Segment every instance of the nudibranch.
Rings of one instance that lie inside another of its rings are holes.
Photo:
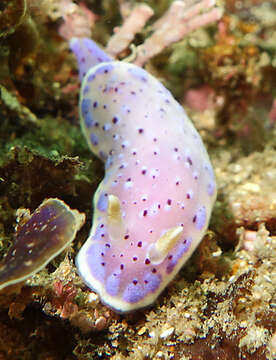
[[[113,60],[90,39],[71,39],[70,47],[77,59],[82,83],[79,103],[81,127],[92,152],[105,162],[105,176],[94,196],[93,225],[89,237],[77,255],[76,262],[79,274],[88,286],[99,294],[101,301],[118,312],[128,312],[150,305],[174,277],[198,245],[208,226],[210,215],[216,196],[216,185],[213,170],[207,153],[200,137],[182,107],[159,81],[143,69],[130,63]]]
[[[70,209],[68,205],[61,200],[55,198],[51,198],[43,201],[41,205],[30,215],[29,210],[25,209],[20,209],[20,214],[24,216],[24,220],[18,224],[13,245],[9,250],[0,265],[0,291],[6,287],[23,281],[35,274],[43,268],[54,258],[69,246],[74,239],[76,234],[83,224],[85,220],[85,215],[75,210]]]

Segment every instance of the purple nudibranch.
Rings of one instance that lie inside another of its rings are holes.
[[[142,68],[126,62],[113,60],[91,40],[73,38],[70,45],[78,60],[80,77],[82,81],[79,106],[82,129],[92,152],[105,162],[105,176],[94,195],[94,207],[93,224],[89,237],[77,255],[76,263],[80,276],[89,287],[98,293],[103,303],[119,312],[129,312],[152,304],[161,292],[174,277],[198,245],[207,229],[211,212],[216,196],[216,186],[214,173],[207,153],[200,137],[184,110],[161,83]]]

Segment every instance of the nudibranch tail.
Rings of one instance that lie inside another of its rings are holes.
[[[69,45],[71,50],[75,55],[77,59],[79,69],[79,73],[80,81],[82,81],[84,77],[90,68],[102,62],[107,62],[112,61],[112,58],[110,57],[102,50],[94,42],[87,38],[72,38]]]
[[[105,176],[94,195],[94,206],[93,225],[89,237],[77,256],[76,262],[79,273],[87,285],[98,293],[103,303],[120,312],[128,312],[150,305],[173,278],[191,255],[201,240],[208,226],[211,212],[216,196],[216,183],[210,160],[199,135],[183,109],[161,83],[143,69],[127,62],[113,61],[107,56],[98,61],[98,53],[102,51],[89,39],[73,40],[71,45],[79,60],[87,53],[88,57],[84,62],[79,61],[82,80],[80,99],[80,116],[82,129],[92,152],[105,162]],[[94,65],[88,70],[88,64]]]

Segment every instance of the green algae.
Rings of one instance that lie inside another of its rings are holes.
[[[5,156],[14,146],[21,147],[25,146],[29,149],[35,151],[39,154],[53,160],[59,159],[65,155],[78,156],[76,155],[82,156],[87,159],[91,157],[86,145],[84,138],[79,128],[61,119],[51,117],[47,117],[40,121],[39,122],[39,126],[29,124],[26,126],[20,124],[16,124],[10,120],[5,121],[4,123],[2,136],[0,138],[0,150],[1,154],[0,159],[0,163],[3,163]],[[14,133],[19,132],[19,135],[14,138]],[[30,130],[26,131],[29,126]]]

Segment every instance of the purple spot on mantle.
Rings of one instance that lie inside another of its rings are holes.
[[[97,209],[103,212],[105,212],[107,210],[108,204],[108,199],[107,194],[102,193],[99,198],[97,204]]]
[[[152,292],[152,293],[156,291],[160,285],[161,281],[161,275],[157,274],[149,273],[147,273],[144,277],[143,279],[145,284],[145,288],[147,293]]]
[[[88,74],[87,81],[89,82],[93,81],[95,78],[95,74],[93,73],[89,75]]]
[[[82,114],[84,116],[88,113],[91,108],[91,99],[87,98],[84,98],[81,103],[81,107],[80,105]]]
[[[99,140],[97,135],[93,133],[91,133],[90,136],[91,143],[95,146],[97,146],[99,144]]]
[[[106,161],[105,164],[105,170],[109,169],[113,164],[113,158],[110,156],[109,156]]]
[[[118,294],[120,285],[120,271],[119,273],[115,272],[107,278],[106,285],[106,290],[111,296],[115,296]]]
[[[135,303],[143,299],[146,294],[145,290],[142,285],[138,283],[139,284],[133,285],[135,284],[131,283],[126,288],[123,294],[123,300],[129,303]]]
[[[83,91],[83,95],[85,95],[89,92],[90,88],[88,85],[84,87]]]
[[[86,253],[86,260],[88,264],[88,266],[91,271],[91,272],[96,279],[102,282],[104,281],[105,275],[105,266],[102,266],[103,261],[103,257],[102,254],[105,254],[107,249],[104,245],[105,244],[99,244],[95,243],[97,244],[91,244],[88,249]]]
[[[89,111],[89,112],[84,115],[83,114],[85,125],[88,129],[89,128],[93,126],[94,124],[94,122],[91,111]]]
[[[197,230],[202,230],[206,222],[206,210],[205,206],[201,206],[197,211],[193,221],[194,221]]]
[[[167,266],[166,271],[168,274],[172,272],[174,268],[181,258],[188,250],[192,241],[192,237],[188,237],[178,245],[176,251],[174,252],[172,252],[172,258],[169,260],[169,264]]]
[[[208,184],[207,189],[208,195],[211,196],[214,194],[215,190],[215,184],[216,183],[212,182]]]

